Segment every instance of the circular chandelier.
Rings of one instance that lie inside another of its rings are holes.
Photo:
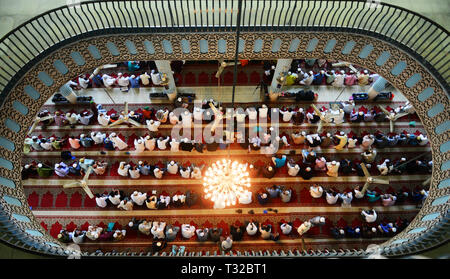
[[[236,161],[232,162],[229,160],[224,159],[212,164],[205,173],[203,187],[204,185],[205,198],[214,202],[214,208],[224,208],[225,206],[236,205],[236,200],[247,195],[249,191],[246,189],[250,187],[250,179],[247,170],[247,164],[241,164]]]

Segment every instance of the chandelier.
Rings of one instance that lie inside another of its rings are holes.
[[[246,189],[250,187],[250,179],[247,170],[247,164],[241,164],[236,161],[232,162],[229,160],[224,159],[212,164],[205,173],[203,187],[204,185],[205,198],[214,202],[214,208],[224,208],[225,206],[236,205],[236,199],[238,199],[245,196],[249,191]]]

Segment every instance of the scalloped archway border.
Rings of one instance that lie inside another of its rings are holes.
[[[233,59],[236,43],[234,33],[197,33],[179,34],[170,33],[166,34],[141,34],[137,35],[123,34],[104,36],[95,36],[63,45],[39,60],[16,84],[9,94],[0,110],[0,156],[12,163],[13,169],[0,168],[0,194],[18,199],[23,206],[12,205],[1,199],[2,205],[9,214],[17,213],[28,217],[32,222],[14,221],[21,230],[30,229],[40,231],[44,236],[32,236],[37,240],[58,244],[41,226],[30,210],[22,188],[20,171],[23,145],[27,130],[39,110],[49,97],[70,79],[81,73],[86,73],[99,66],[115,61],[142,60],[215,60],[219,58]],[[447,167],[450,159],[449,145],[450,135],[447,122],[450,118],[450,104],[448,94],[426,68],[408,54],[387,42],[367,36],[347,33],[331,32],[249,33],[241,32],[241,38],[245,43],[239,58],[251,59],[306,58],[322,58],[332,60],[342,60],[360,65],[380,74],[403,93],[414,106],[419,117],[423,123],[430,139],[434,166],[429,196],[423,207],[408,228],[380,246],[390,248],[384,252],[389,255],[400,255],[429,248],[437,243],[414,248],[400,249],[428,230],[408,234],[414,228],[432,228],[445,216],[450,206],[448,201],[437,205],[432,204],[435,199],[450,194],[448,183],[439,184],[449,177],[449,168],[441,167],[445,162]],[[374,48],[366,58],[362,58],[358,55],[368,43]],[[407,66],[397,75],[392,74],[392,69],[402,60]],[[67,73],[63,74],[53,65],[57,59],[67,66]],[[208,53],[200,53],[199,40],[208,40]],[[377,60],[383,52],[389,52],[390,58],[381,65],[377,65]],[[408,80],[415,74],[419,74],[421,79],[411,87],[406,86]],[[24,92],[27,85],[33,87],[39,94],[33,98]],[[185,54],[182,50],[181,40],[189,40],[190,52]],[[226,40],[226,53],[219,53],[218,40]],[[87,48],[94,45],[99,51],[101,57],[93,57]],[[84,60],[84,64],[76,62],[70,55],[74,52],[78,52]],[[107,47],[108,42],[113,43],[117,48],[119,55],[114,56]],[[355,43],[350,52],[343,55],[343,49],[350,40]],[[281,39],[280,49],[276,52],[272,52],[273,40]],[[24,116],[16,110],[18,102],[29,110]],[[254,53],[255,43],[258,38],[263,41],[262,50]],[[166,53],[163,44],[164,39],[169,41],[172,47],[172,53]],[[428,88],[432,88],[432,94],[423,99],[418,95]],[[47,80],[47,86],[40,78],[41,71],[47,73],[51,80]],[[128,41],[134,42],[137,54],[130,54]],[[423,221],[424,217],[436,212],[440,214],[438,218]],[[330,40],[337,40],[331,51],[324,52]],[[308,52],[311,40],[315,37],[318,41],[313,50]],[[299,39],[299,44],[295,51],[290,48],[293,39]],[[147,41],[152,43],[155,52],[148,52],[148,45]],[[435,128],[440,125],[445,128],[443,132],[438,133]],[[10,123],[15,123],[19,129],[11,129]]]

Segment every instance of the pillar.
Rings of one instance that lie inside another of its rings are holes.
[[[77,102],[77,96],[73,90],[70,86],[71,85],[71,81],[69,81],[69,82],[65,84],[60,88],[59,93],[64,97],[72,104],[76,104]],[[76,83],[75,84],[76,86]]]
[[[380,76],[371,87],[368,92],[368,94],[369,100],[373,100],[382,90],[384,90],[387,84],[387,80]]]
[[[293,59],[281,59],[277,60],[277,63],[273,77],[270,89],[269,90],[269,96],[271,101],[275,101],[278,97],[281,88],[277,88],[279,84],[277,80],[282,72],[288,72],[291,66]]]
[[[172,71],[170,64],[170,61],[166,60],[155,60],[155,62],[158,72],[162,74],[165,74],[169,81],[168,83],[168,87],[164,91],[168,96],[170,101],[176,100],[175,99],[177,95],[177,91]]]

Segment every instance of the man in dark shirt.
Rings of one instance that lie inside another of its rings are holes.
[[[230,232],[234,241],[240,241],[242,238],[245,230],[245,226],[244,225],[238,226],[234,227],[236,226],[231,225],[230,228]]]
[[[314,176],[314,172],[312,168],[311,167],[307,167],[305,168],[301,168],[300,171],[300,175],[304,180],[308,180],[310,179]]]
[[[211,241],[216,242],[220,240],[220,237],[222,233],[222,228],[213,228],[209,230],[209,236],[211,240]]]
[[[192,143],[186,138],[185,139],[184,138],[182,142],[181,140],[180,146],[181,150],[191,152],[194,147]]]
[[[272,178],[275,174],[275,168],[271,165],[267,165],[269,166],[264,167],[262,171],[262,173],[265,178]]]

